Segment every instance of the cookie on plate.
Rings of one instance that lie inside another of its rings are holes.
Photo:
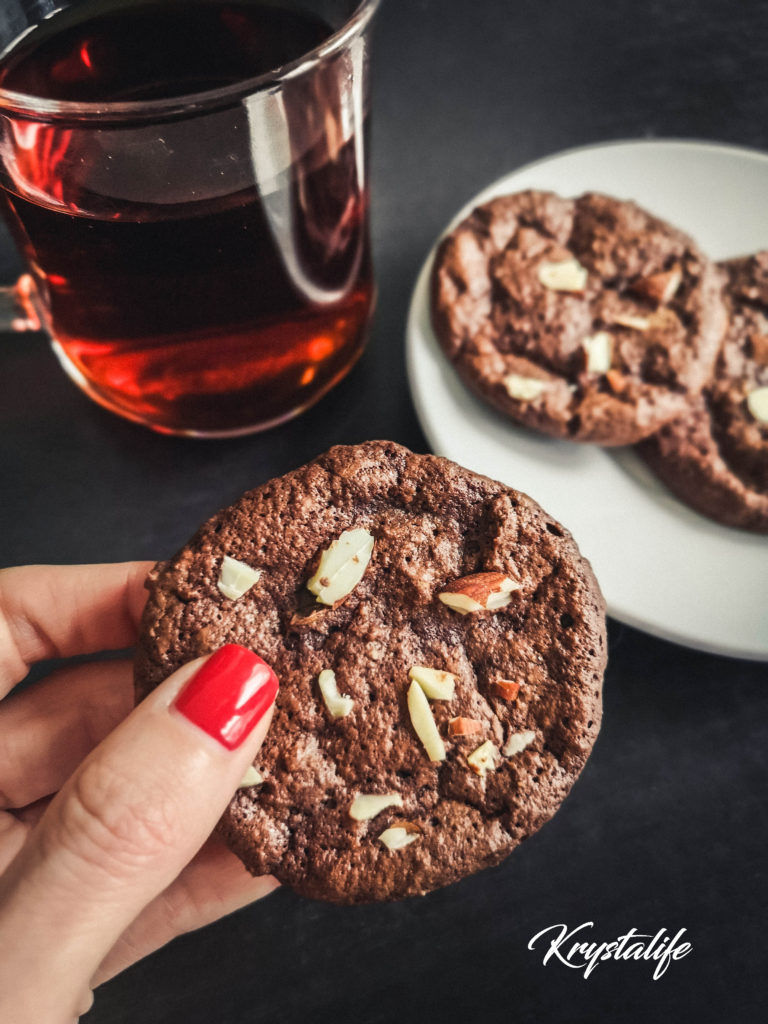
[[[768,533],[768,251],[722,263],[728,282],[726,293],[730,321],[712,381],[687,415],[663,428],[658,435],[639,447],[644,458],[661,479],[682,500],[700,512],[724,524]]]
[[[344,903],[395,899],[432,890],[499,861],[553,815],[584,766],[598,732],[606,651],[604,604],[592,571],[569,534],[527,496],[438,457],[417,455],[392,442],[334,448],[306,466],[257,488],[211,519],[175,557],[152,570],[135,675],[138,699],[185,662],[231,641],[251,648],[272,665],[281,684],[270,732],[255,764],[255,782],[238,790],[220,824],[220,832],[253,874],[271,873],[302,895]]]
[[[528,191],[494,199],[476,208],[438,247],[432,271],[431,317],[438,340],[464,381],[479,395],[515,421],[558,438],[616,446],[637,442],[684,412],[710,376],[725,327],[720,274],[690,238],[631,202],[591,193],[571,201],[546,192]]]

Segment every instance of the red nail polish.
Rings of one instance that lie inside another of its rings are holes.
[[[279,688],[277,677],[269,665],[250,650],[235,644],[228,644],[216,651],[184,687],[174,702],[175,708],[196,725],[230,750],[237,748],[262,718],[272,704]]]

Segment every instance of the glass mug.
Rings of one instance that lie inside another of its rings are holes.
[[[43,325],[66,372],[91,397],[114,412],[161,432],[198,436],[233,436],[273,426],[313,404],[347,373],[364,348],[374,300],[369,240],[366,159],[369,28],[379,0],[317,0],[313,3],[200,0],[78,0],[60,5],[52,18],[50,0],[3,0],[0,33],[0,209],[29,270],[9,293],[24,313],[13,318],[17,330]]]

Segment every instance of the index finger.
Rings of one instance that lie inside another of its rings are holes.
[[[146,597],[144,582],[153,562],[125,562],[121,563],[66,566],[33,565],[0,570],[0,698],[25,676],[32,663],[48,658],[64,657],[126,647],[134,643]]]

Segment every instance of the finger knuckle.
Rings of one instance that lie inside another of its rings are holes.
[[[144,781],[126,774],[108,761],[96,758],[85,763],[74,777],[61,809],[60,839],[87,867],[121,877],[142,869],[163,856],[179,835],[179,814],[175,803],[170,794],[154,789]]]

